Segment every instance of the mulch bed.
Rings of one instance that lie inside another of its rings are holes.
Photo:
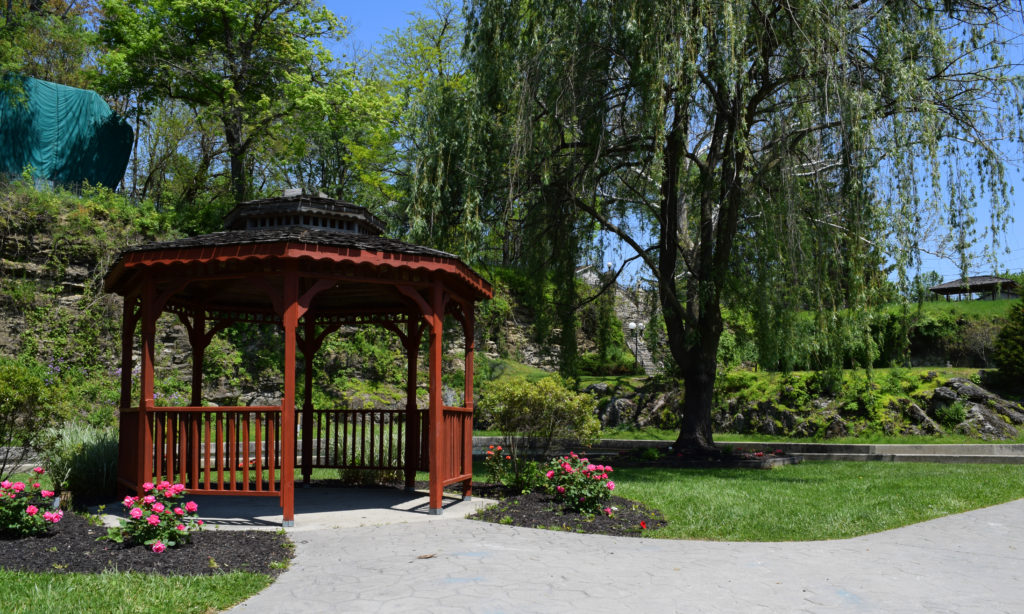
[[[552,496],[542,492],[536,491],[505,498],[495,505],[478,511],[468,518],[522,527],[550,529],[592,534],[639,537],[648,531],[662,527],[667,524],[661,512],[624,498],[613,496],[607,505],[613,509],[612,516],[601,513],[590,515],[565,510]],[[475,488],[474,492],[484,491],[489,496],[495,496],[485,488]]]
[[[247,530],[241,531],[205,530],[194,533],[190,543],[170,548],[159,555],[142,546],[129,546],[108,541],[95,541],[106,532],[106,528],[90,523],[88,516],[66,512],[61,522],[51,526],[47,534],[36,537],[0,540],[0,570],[17,571],[70,573],[99,573],[105,571],[132,572],[168,575],[209,575],[240,571],[276,576],[286,567],[285,563],[293,556],[293,546],[286,536],[277,532]]]

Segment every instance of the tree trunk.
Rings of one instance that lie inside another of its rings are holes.
[[[717,373],[717,363],[713,355],[717,350],[718,341],[717,336],[712,343],[704,342],[698,344],[706,347],[694,348],[696,354],[702,358],[692,360],[682,371],[684,391],[680,431],[673,448],[675,452],[707,454],[719,452],[713,442],[711,417],[715,382]],[[709,353],[713,354],[709,360],[705,355]]]
[[[225,139],[227,146],[230,164],[230,180],[232,192],[237,204],[248,200],[248,176],[246,166],[247,145],[242,138],[240,122],[235,122],[230,118],[224,118]]]

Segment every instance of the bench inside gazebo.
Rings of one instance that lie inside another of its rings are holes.
[[[364,208],[322,197],[299,193],[240,204],[226,217],[225,231],[179,240],[146,244],[124,250],[105,276],[105,290],[124,296],[118,467],[118,490],[139,495],[144,482],[179,481],[193,494],[279,496],[285,526],[293,525],[295,471],[308,484],[313,468],[353,468],[402,471],[406,488],[413,489],[416,470],[429,470],[429,512],[441,514],[443,487],[461,483],[464,497],[471,497],[473,400],[474,304],[491,296],[491,286],[454,255],[381,237],[382,224]],[[312,406],[313,361],[325,338],[343,326],[377,325],[396,333],[408,356],[406,409],[399,410],[345,410]],[[203,405],[203,363],[205,350],[216,333],[239,321],[283,329],[283,382],[280,405],[233,407]],[[187,329],[192,355],[191,399],[187,407],[157,407],[154,401],[154,362],[158,317],[163,313],[175,314]],[[465,386],[462,406],[443,406],[441,393],[442,339],[446,315],[461,324],[465,347]],[[424,333],[429,339],[428,404],[420,409],[416,402],[417,364]],[[139,337],[138,400],[133,404],[133,355]],[[297,354],[304,360],[302,398],[296,399]]]

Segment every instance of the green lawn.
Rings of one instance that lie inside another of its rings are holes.
[[[768,470],[734,469],[696,470],[660,469],[619,469],[614,472],[617,494],[661,510],[670,522],[667,527],[649,534],[655,538],[751,541],[787,541],[844,538],[872,533],[1000,503],[1024,497],[1024,466],[914,463],[814,462]]]
[[[78,574],[13,572],[0,570],[0,583],[4,588],[2,611],[6,614],[46,612],[64,612],[114,614],[163,612],[172,613],[203,613],[225,609],[244,600],[269,585],[271,580],[269,576],[237,572],[210,576],[167,576],[132,573]]]

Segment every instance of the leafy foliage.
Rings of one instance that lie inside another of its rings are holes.
[[[65,496],[69,493],[76,498],[109,497],[114,495],[117,471],[118,437],[116,430],[109,427],[105,428],[70,422],[46,430],[42,446],[42,457],[51,474],[56,492]]]
[[[481,395],[477,408],[483,421],[502,435],[508,454],[518,462],[528,453],[531,444],[537,448],[536,453],[544,456],[548,454],[555,439],[570,439],[579,441],[581,445],[589,445],[598,438],[601,423],[594,417],[595,401],[592,395],[573,392],[571,381],[567,381],[558,376],[551,376],[532,383],[521,377],[513,377],[488,385]]]
[[[998,334],[995,343],[993,357],[999,369],[999,373],[1009,382],[1019,382],[1024,381],[1024,298],[1013,306],[1005,324]]]
[[[0,479],[7,479],[40,444],[42,431],[55,420],[55,416],[43,402],[45,386],[44,378],[39,365],[33,361],[0,356],[0,405]]]

